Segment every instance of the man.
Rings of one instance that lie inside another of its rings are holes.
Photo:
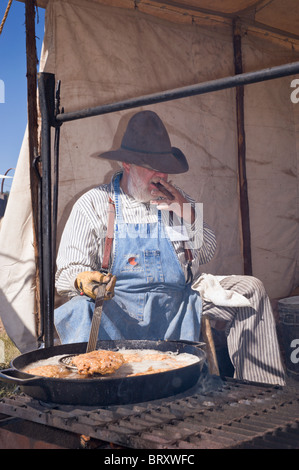
[[[225,288],[234,290],[249,298],[252,306],[240,308],[231,307],[221,308],[201,298],[198,292],[192,288],[192,281],[201,275],[200,266],[210,261],[215,253],[216,243],[213,231],[201,220],[197,205],[188,195],[168,181],[168,175],[188,172],[188,163],[183,153],[171,145],[167,130],[158,115],[151,111],[142,111],[134,115],[129,122],[120,149],[104,153],[99,157],[122,161],[123,171],[115,175],[109,185],[102,185],[87,192],[75,204],[62,236],[57,261],[56,287],[59,294],[68,296],[72,299],[55,311],[55,325],[62,343],[83,342],[88,340],[93,312],[96,287],[103,282],[107,287],[98,339],[198,340],[200,335],[200,320],[203,312],[213,318],[220,318],[226,320],[229,351],[238,378],[271,383],[283,383],[283,370],[280,359],[273,317],[269,301],[261,283],[254,278],[236,276],[227,278],[222,281]],[[108,265],[106,248],[113,237],[113,242]]]

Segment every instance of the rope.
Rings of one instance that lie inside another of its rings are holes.
[[[8,3],[3,19],[0,26],[0,35],[1,35],[3,28],[9,12],[12,2],[12,0],[9,0]]]

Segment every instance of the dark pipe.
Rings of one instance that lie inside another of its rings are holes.
[[[57,225],[58,203],[58,198],[59,176],[59,155],[60,133],[60,125],[55,127],[54,150],[54,169],[53,176],[54,180],[53,189],[53,211],[52,234],[52,254],[53,258],[52,263],[52,278],[53,298],[55,294],[55,285],[54,278],[55,280],[56,258],[57,232]],[[60,103],[60,86],[61,82],[58,81],[55,94],[55,114],[57,114],[61,111],[59,109]]]
[[[87,109],[56,115],[57,122],[61,123],[75,120],[109,113],[142,106],[173,100],[181,98],[208,93],[237,86],[246,85],[259,82],[296,74],[299,73],[299,62],[288,64],[260,70],[261,71],[250,72],[210,81],[199,84],[168,90],[163,92],[151,94],[114,103]]]
[[[44,311],[42,312],[44,316],[44,333],[45,347],[49,347],[53,346],[54,336],[54,289],[52,247],[52,229],[51,225],[52,221],[51,207],[52,205],[51,182],[51,125],[55,124],[54,115],[54,85],[55,79],[53,74],[40,73],[38,77],[40,108],[42,121],[41,136],[41,150],[42,172],[42,242],[43,264],[43,277],[42,282]]]

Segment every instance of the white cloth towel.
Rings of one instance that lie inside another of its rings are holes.
[[[230,290],[226,290],[220,285],[220,281],[228,276],[214,276],[210,274],[203,274],[192,284],[192,289],[198,291],[200,294],[202,299],[208,302],[212,302],[215,306],[232,307],[247,307],[251,305],[248,299],[242,295],[234,291]]]

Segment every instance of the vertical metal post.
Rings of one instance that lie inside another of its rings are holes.
[[[43,276],[42,281],[44,312],[42,312],[44,319],[44,338],[46,347],[53,346],[54,338],[54,291],[52,241],[52,201],[51,178],[51,127],[55,122],[55,109],[54,100],[55,78],[54,74],[40,73],[38,76],[38,80],[40,107],[42,121],[41,134],[41,152],[42,174],[42,238]]]
[[[53,177],[54,181],[53,186],[53,209],[52,232],[52,251],[53,259],[52,263],[53,275],[53,296],[54,294],[54,285],[56,262],[57,233],[58,200],[59,173],[59,156],[60,134],[60,128],[62,124],[56,124],[55,130],[54,147],[54,166]],[[60,111],[60,81],[58,81],[55,93],[55,117]]]

